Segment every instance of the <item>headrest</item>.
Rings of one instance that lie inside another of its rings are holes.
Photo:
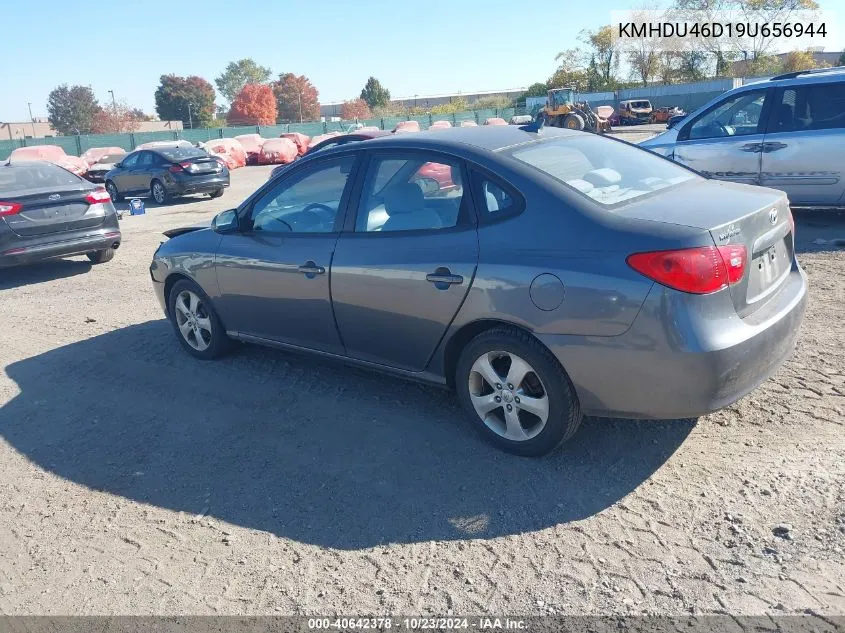
[[[389,216],[392,216],[405,213],[412,213],[424,209],[424,197],[422,191],[418,185],[413,183],[403,183],[393,187],[386,192],[385,199],[385,208]]]

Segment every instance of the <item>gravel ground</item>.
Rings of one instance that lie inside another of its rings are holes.
[[[845,250],[825,240],[845,236],[842,214],[798,213],[799,258],[810,277],[811,299],[796,353],[776,376],[733,407],[697,420],[654,422],[588,419],[565,449],[541,460],[521,459],[498,452],[476,436],[450,393],[309,358],[250,347],[218,362],[198,363],[180,350],[150,290],[147,266],[164,229],[208,220],[215,212],[233,206],[267,177],[269,167],[237,170],[232,187],[220,200],[191,199],[123,220],[124,243],[113,261],[93,268],[82,258],[0,272],[0,614],[255,614],[688,613],[692,612],[845,614],[845,490],[845,376]]]

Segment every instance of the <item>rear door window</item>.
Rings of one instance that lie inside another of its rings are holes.
[[[768,132],[787,132],[811,130],[838,129],[845,128],[845,82],[836,82],[804,85],[782,89],[772,113]]]
[[[372,159],[368,168],[355,228],[359,232],[383,232],[421,230],[438,230],[458,226],[465,200],[461,163],[457,159],[427,152],[408,154],[379,154]]]
[[[477,204],[480,210],[480,218],[482,222],[495,220],[501,217],[520,212],[523,206],[521,196],[511,187],[482,173],[473,171],[474,191]]]

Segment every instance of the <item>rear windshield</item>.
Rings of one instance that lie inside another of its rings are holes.
[[[513,157],[551,176],[577,192],[606,207],[612,207],[653,193],[678,184],[700,178],[692,172],[648,151],[620,141],[615,141],[588,134],[572,137],[558,138],[515,149],[510,153]]]
[[[52,188],[60,189],[67,186],[77,187],[84,182],[73,174],[59,167],[47,162],[32,161],[25,163],[20,163],[13,166],[0,166],[0,200],[4,194],[24,195],[29,190]]]
[[[127,154],[108,154],[99,159],[96,163],[103,164],[114,164],[120,162]]]
[[[191,147],[175,147],[173,148],[169,148],[159,149],[156,151],[170,161],[176,161],[194,158],[208,157],[208,153],[203,150]]]

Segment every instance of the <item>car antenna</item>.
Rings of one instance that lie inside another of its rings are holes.
[[[526,132],[530,132],[540,134],[545,124],[545,117],[541,111],[532,123],[521,126],[519,129]]]

